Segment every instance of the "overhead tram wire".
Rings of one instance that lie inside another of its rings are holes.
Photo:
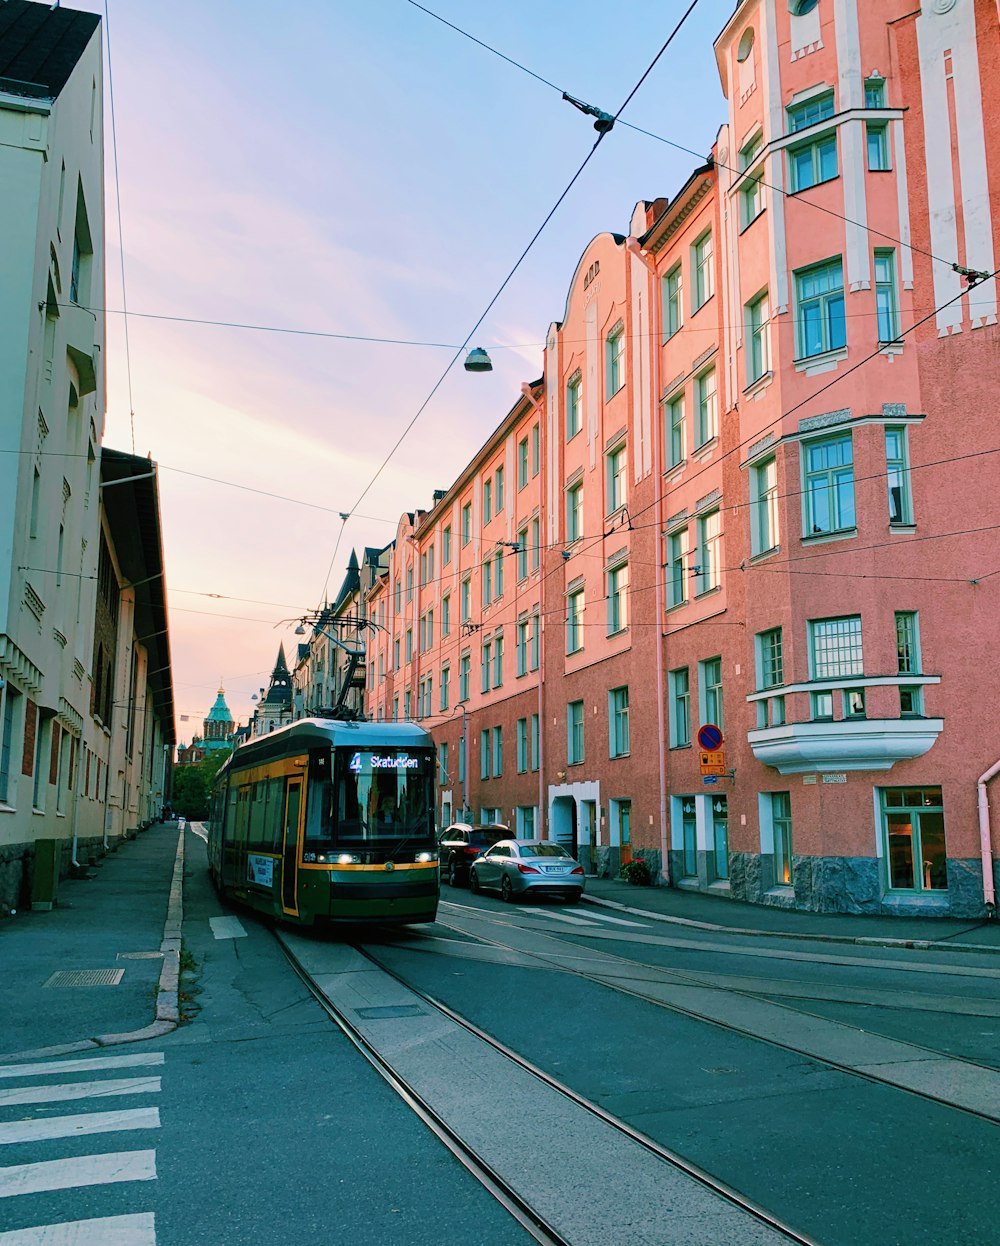
[[[597,138],[592,147],[480,315],[432,388],[355,502],[348,514],[348,519],[373,486],[423,412],[430,403],[477,330],[498,300],[528,254],[591,160],[623,110],[627,106],[659,61],[699,2],[692,0],[650,63],[608,124],[602,125],[598,130]]]
[[[117,141],[117,135],[112,67],[109,9],[109,0],[104,0],[104,12],[105,30],[108,64],[108,82],[111,119],[113,162],[116,197],[122,292],[124,337],[132,455],[136,453],[134,404],[133,397],[128,318],[125,272],[125,264]]]
[[[534,79],[559,93],[564,100],[576,102],[569,93],[523,64],[461,28],[414,0],[406,0],[413,6],[470,41]],[[913,252],[924,255],[937,262],[958,270],[956,261],[945,260],[929,252],[823,206],[759,179],[760,185],[784,196],[790,197],[864,230],[876,236],[895,243]],[[661,142],[702,162],[706,160],[705,154],[629,122],[622,120],[621,125],[656,141]],[[715,159],[715,166],[740,175],[745,171]]]

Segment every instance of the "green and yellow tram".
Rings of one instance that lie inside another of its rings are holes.
[[[410,923],[434,921],[438,907],[439,875],[434,830],[436,754],[431,735],[416,724],[304,719],[241,745],[217,774],[208,841],[209,866],[216,889],[268,914],[296,923],[353,922]]]

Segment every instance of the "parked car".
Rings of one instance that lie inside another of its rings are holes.
[[[468,883],[471,864],[481,853],[499,841],[509,836],[509,826],[497,823],[483,824],[455,823],[445,829],[438,838],[439,861],[442,874],[451,886],[457,886],[461,883]]]
[[[541,840],[523,841],[508,839],[496,843],[473,861],[469,876],[471,891],[497,890],[507,903],[529,894],[560,896],[572,904],[578,902],[585,887],[584,867],[563,847],[553,841]]]

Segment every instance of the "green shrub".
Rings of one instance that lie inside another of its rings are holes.
[[[635,886],[651,886],[652,878],[648,862],[642,858],[635,858],[630,861],[622,864],[620,870],[620,878]]]

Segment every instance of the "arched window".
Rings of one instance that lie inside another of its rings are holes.
[[[794,16],[803,16],[813,11],[818,6],[818,0],[789,0],[789,11]]]
[[[737,58],[738,62],[743,63],[751,56],[754,42],[754,32],[752,28],[747,28],[743,34],[739,43],[737,53]]]

